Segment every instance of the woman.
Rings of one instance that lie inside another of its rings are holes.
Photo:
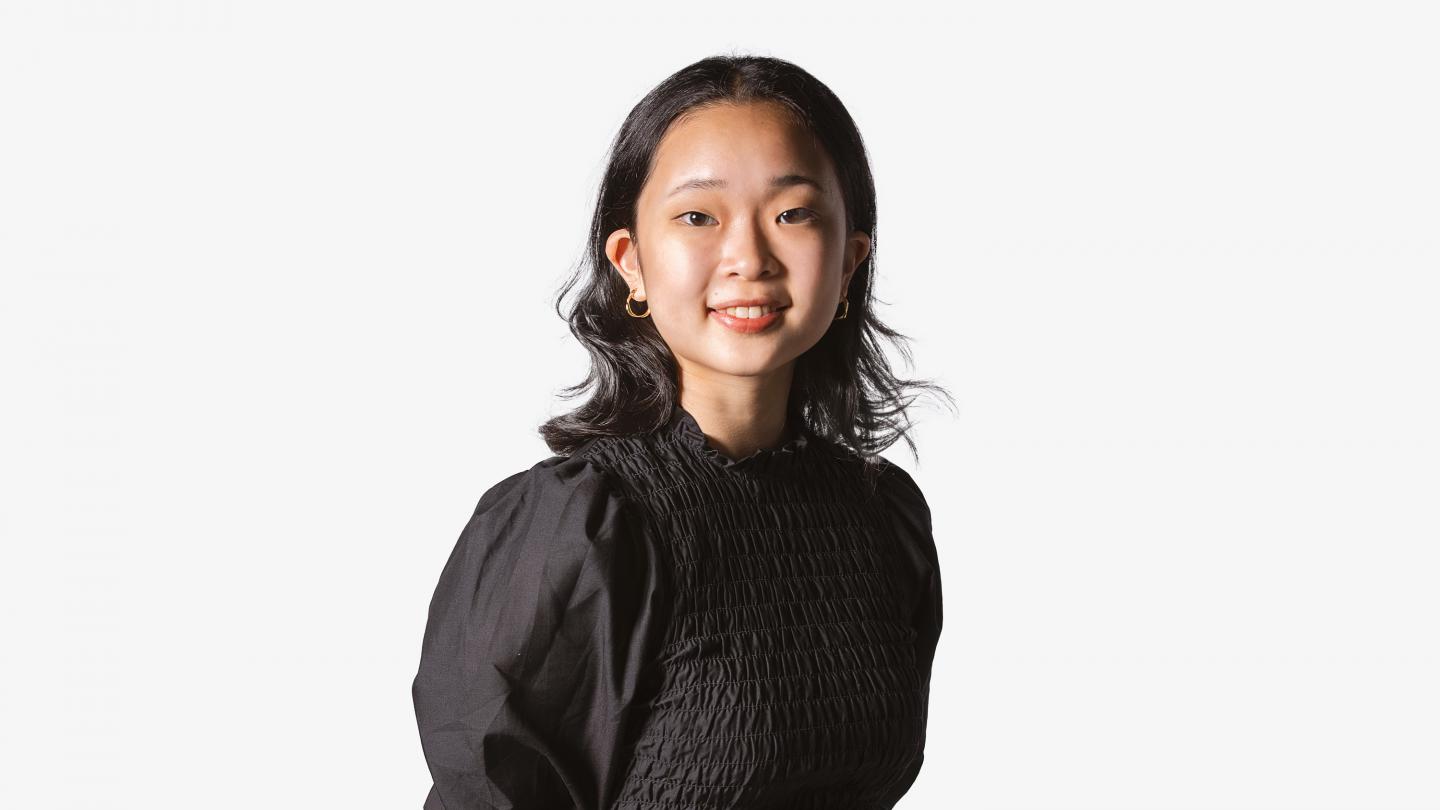
[[[870,312],[876,194],[860,135],[843,105],[823,84],[793,64],[773,58],[730,56],[703,59],[666,79],[632,110],[613,144],[591,230],[588,277],[568,320],[594,362],[586,379],[566,392],[596,387],[588,403],[541,426],[552,456],[484,492],[441,575],[430,609],[413,696],[425,756],[434,780],[426,810],[672,808],[891,808],[913,783],[923,760],[931,665],[942,622],[940,575],[927,502],[909,475],[877,453],[905,436],[907,388],[943,389],[892,375],[876,338],[903,339]]]

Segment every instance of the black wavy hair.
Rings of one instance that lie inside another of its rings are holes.
[[[609,233],[625,227],[635,234],[637,200],[653,166],[653,156],[671,124],[689,113],[721,103],[777,102],[814,135],[833,161],[845,202],[848,234],[859,228],[871,236],[871,251],[849,280],[847,318],[834,322],[817,344],[797,358],[788,405],[790,417],[810,433],[858,455],[870,470],[878,472],[880,453],[903,437],[918,462],[907,410],[920,388],[953,400],[943,388],[928,380],[897,378],[882,349],[884,339],[893,342],[910,365],[909,338],[878,321],[872,309],[876,235],[876,193],[868,158],[860,133],[846,108],[828,87],[796,64],[768,56],[730,54],[709,56],[679,70],[657,85],[630,111],[612,143],[594,211],[585,256],[556,296],[555,309],[592,358],[586,379],[559,392],[567,400],[593,387],[589,400],[571,412],[546,420],[538,431],[553,453],[571,455],[592,438],[652,431],[664,425],[678,399],[678,371],[673,354],[649,318],[633,318],[624,311],[629,289],[604,252]],[[565,311],[566,295],[583,282],[577,297]]]

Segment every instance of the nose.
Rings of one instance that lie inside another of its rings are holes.
[[[779,272],[778,264],[768,245],[763,229],[754,218],[738,221],[726,231],[721,269],[725,274],[750,279],[767,278]]]

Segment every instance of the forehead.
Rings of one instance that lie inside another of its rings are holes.
[[[792,118],[782,107],[772,102],[738,104],[727,103],[695,110],[672,124],[657,149],[647,192],[662,194],[677,182],[699,175],[724,179],[734,188],[762,189],[772,176],[788,173],[802,173],[817,177],[828,177],[829,162],[821,146],[810,131]]]

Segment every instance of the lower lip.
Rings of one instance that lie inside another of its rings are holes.
[[[709,315],[727,328],[740,333],[756,333],[764,330],[776,323],[780,316],[787,308],[783,308],[757,318],[738,318],[718,310],[710,310]]]

